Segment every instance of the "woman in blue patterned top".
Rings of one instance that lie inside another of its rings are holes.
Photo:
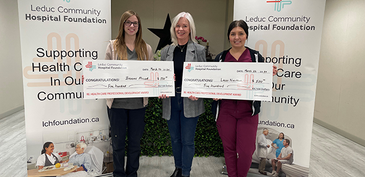
[[[281,132],[278,137],[279,138],[275,139],[271,145],[276,149],[276,157],[278,157],[280,155],[281,151],[281,149],[284,147],[283,142],[284,138],[284,134],[285,133]],[[275,144],[276,146],[273,145]]]

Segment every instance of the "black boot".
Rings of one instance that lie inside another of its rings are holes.
[[[180,168],[175,168],[175,170],[171,176],[169,177],[182,177],[182,169]]]

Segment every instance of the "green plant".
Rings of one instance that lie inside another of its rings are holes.
[[[159,156],[166,155],[171,156],[172,152],[171,141],[168,129],[166,120],[162,118],[162,101],[157,98],[149,98],[149,104],[146,111],[145,126],[145,131],[141,141],[141,154],[148,156]],[[222,143],[217,130],[216,125],[215,119],[211,112],[211,99],[206,99],[204,100],[206,111],[199,118],[195,138],[195,156],[210,156],[223,157],[223,150]]]
[[[154,56],[154,60],[157,61],[161,61],[161,50],[157,50],[155,54],[152,56]]]

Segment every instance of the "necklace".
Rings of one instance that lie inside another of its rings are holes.
[[[180,46],[179,44],[178,47],[179,47],[181,52],[183,52],[184,49],[186,45]]]

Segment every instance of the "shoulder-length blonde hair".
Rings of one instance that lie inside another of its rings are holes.
[[[120,21],[119,32],[117,37],[114,43],[114,47],[119,60],[128,60],[127,48],[125,42],[125,34],[124,25],[128,18],[129,18],[134,15],[137,17],[138,21],[138,30],[136,34],[135,45],[135,50],[137,54],[138,60],[146,60],[148,57],[147,47],[145,42],[142,38],[142,24],[140,18],[137,13],[131,10],[128,10],[122,14]]]
[[[177,37],[175,33],[175,28],[180,18],[184,17],[189,21],[190,31],[190,40],[194,42],[195,43],[197,43],[197,40],[195,38],[196,34],[196,30],[195,25],[193,18],[190,13],[186,12],[181,12],[176,16],[174,17],[171,28],[170,27],[171,38],[174,45],[178,45]]]

